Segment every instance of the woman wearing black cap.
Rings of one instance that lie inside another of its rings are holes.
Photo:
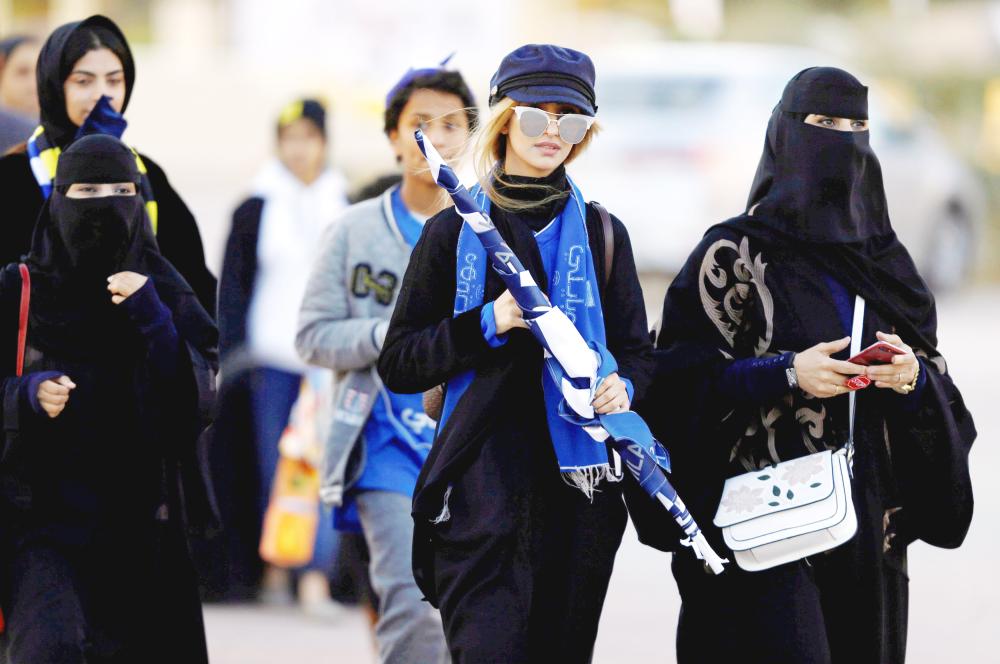
[[[12,664],[43,662],[207,662],[198,590],[185,546],[180,497],[182,492],[190,516],[205,517],[206,504],[194,457],[194,444],[213,393],[217,335],[214,325],[186,282],[158,252],[137,190],[142,183],[132,151],[111,136],[89,136],[74,143],[60,158],[52,195],[44,205],[25,264],[9,264],[0,274],[0,338],[5,441],[0,461],[2,528],[0,535],[0,605],[7,623],[3,646]]]
[[[30,247],[33,227],[43,203],[51,193],[51,183],[60,154],[79,136],[102,132],[119,138],[127,125],[123,117],[133,89],[135,72],[133,57],[123,33],[110,19],[96,14],[83,21],[66,24],[56,29],[46,41],[39,56],[36,72],[42,123],[23,147],[0,159],[0,194],[5,202],[0,227],[0,264],[18,260]],[[157,242],[166,258],[171,261],[191,285],[205,309],[215,315],[216,281],[206,266],[200,233],[191,212],[170,185],[163,170],[145,155],[136,155],[142,177],[141,190]]]
[[[710,229],[667,292],[657,349],[657,374],[643,403],[656,433],[670,446],[678,487],[699,523],[708,525],[719,507],[725,479],[827,449],[843,448],[853,433],[853,502],[858,524],[855,536],[837,548],[751,573],[734,566],[713,578],[687,557],[674,556],[673,570],[683,599],[677,645],[679,662],[736,661],[771,662],[900,662],[904,659],[907,615],[906,546],[917,538],[944,548],[961,544],[971,520],[972,501],[967,455],[977,432],[937,348],[935,302],[890,224],[879,162],[869,145],[867,89],[846,71],[812,67],[793,77],[773,113],[746,213]],[[759,492],[721,507],[751,510],[765,503],[775,505],[821,477],[771,471]],[[884,340],[900,349],[890,364],[866,367],[846,361],[852,328],[862,330],[856,348]],[[857,391],[854,418],[850,418],[847,380],[864,375],[871,384]],[[705,535],[720,547],[718,530],[709,526]]]
[[[442,415],[432,451],[420,474],[414,498],[414,572],[421,589],[440,610],[454,662],[589,662],[615,555],[625,526],[626,510],[608,449],[559,417],[557,390],[544,368],[542,349],[527,330],[519,309],[497,275],[485,268],[485,253],[451,207],[429,221],[411,259],[377,366],[389,389],[409,393],[447,382]],[[542,288],[589,340],[605,342],[620,366],[600,387],[593,403],[599,414],[624,409],[646,383],[650,353],[645,312],[627,233],[617,218],[604,221],[567,176],[565,165],[580,155],[593,135],[596,110],[593,63],[584,53],[548,45],[525,45],[507,56],[492,80],[492,119],[482,124],[475,137],[481,184],[475,192],[506,240]]]

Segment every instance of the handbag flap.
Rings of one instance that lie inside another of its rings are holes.
[[[834,490],[834,473],[833,452],[828,450],[784,462],[726,480],[718,509],[713,521],[716,526],[722,528],[771,514],[821,501],[829,497]]]

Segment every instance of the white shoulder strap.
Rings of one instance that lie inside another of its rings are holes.
[[[855,299],[852,330],[851,334],[850,353],[851,357],[859,353],[861,349],[865,309],[865,300],[858,294]],[[856,391],[852,390],[849,393],[849,422],[848,455],[849,460],[853,457],[855,412],[856,404]]]

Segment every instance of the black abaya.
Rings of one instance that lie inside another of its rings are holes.
[[[5,441],[0,469],[2,524],[0,536],[0,603],[7,621],[5,650],[12,664],[85,661],[200,662],[207,660],[197,587],[185,544],[186,528],[205,521],[208,502],[193,449],[213,397],[217,331],[184,279],[158,253],[139,197],[76,200],[56,191],[42,210],[27,263],[31,277],[31,300],[24,376],[13,375],[22,281],[16,263],[0,271],[0,348],[10,349],[2,355]],[[86,235],[73,248],[63,244],[70,218],[83,230],[94,224],[97,248],[124,236],[110,271],[129,270],[149,277],[149,282],[119,305],[112,304],[103,278],[81,252]],[[64,409],[55,419],[35,410],[26,389],[42,370],[68,375],[76,384]],[[56,183],[73,164],[74,151],[107,161],[115,149],[132,170],[109,180],[136,183],[138,176],[128,150],[112,137],[94,136],[79,140],[63,157]],[[139,300],[156,304],[157,317],[139,316]],[[76,175],[85,178],[95,171],[83,160]],[[129,221],[124,227],[113,226],[111,218]],[[113,235],[114,228],[126,228],[126,236]]]

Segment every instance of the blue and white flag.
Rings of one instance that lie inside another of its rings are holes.
[[[583,428],[597,444],[610,439],[612,447],[643,489],[666,507],[687,536],[683,542],[717,575],[728,560],[718,557],[665,475],[670,470],[668,454],[639,415],[631,411],[597,415],[591,403],[596,390],[604,378],[617,370],[617,364],[607,349],[597,341],[588,344],[564,312],[553,306],[476,201],[420,130],[414,134],[437,183],[449,193],[457,211],[482,244],[492,265],[516,301],[530,330],[545,350],[546,366],[562,393],[561,416]]]

